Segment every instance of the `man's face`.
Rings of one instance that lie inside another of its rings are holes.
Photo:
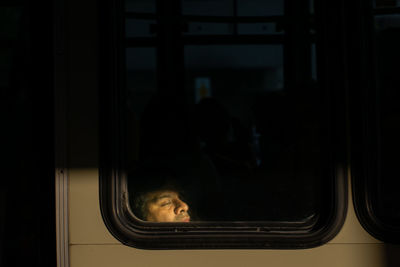
[[[187,204],[181,200],[176,192],[167,190],[160,190],[158,191],[150,192],[147,196],[149,200],[147,204],[147,211],[148,211],[146,219],[147,221],[156,222],[190,222],[190,217],[188,213],[189,208]]]

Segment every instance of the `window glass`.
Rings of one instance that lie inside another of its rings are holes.
[[[284,32],[280,25],[276,23],[244,23],[238,25],[238,33],[241,34],[264,35],[262,34],[283,34]]]
[[[309,2],[310,14],[314,14],[314,0],[309,0]]]
[[[236,32],[240,35],[258,35],[279,34],[283,34],[284,30],[279,23],[242,23],[236,24],[232,23],[218,23],[196,22],[188,22],[188,28],[185,32],[185,35],[232,35]],[[237,25],[237,30],[235,27]]]
[[[273,68],[280,69],[282,74],[283,62],[283,45],[249,45],[245,46],[237,45],[229,45],[223,46],[214,45],[212,46],[185,46],[185,65],[186,69],[201,69],[199,68],[208,69],[208,68],[215,69],[249,69],[256,68],[254,69]]]
[[[207,1],[201,0],[182,0],[181,5],[182,3],[182,14],[185,15],[209,16],[234,16],[234,0],[205,0]]]
[[[262,1],[264,0],[237,0],[238,11],[238,15],[241,16],[280,16],[284,14],[284,1],[282,0]]]
[[[186,33],[185,31],[185,34],[190,35],[222,35],[233,34],[234,30],[234,24],[230,23],[213,23],[195,22],[192,22],[188,23],[188,29]]]
[[[155,13],[156,11],[156,0],[125,0],[125,10],[128,12],[147,13]]]
[[[284,2],[281,0],[266,1],[260,0],[210,0],[206,1],[192,0],[182,0],[182,9],[184,15],[215,16],[280,16],[284,14]]]
[[[317,45],[313,44],[311,46],[311,71],[312,81],[313,83],[317,83],[317,57],[316,46]]]
[[[400,7],[400,1],[398,0],[374,0],[374,6],[377,8],[385,8]]]
[[[137,47],[126,49],[126,91],[124,92],[125,104],[125,118],[126,122],[125,126],[126,142],[125,150],[128,152],[125,154],[126,160],[130,165],[134,165],[138,158],[138,150],[140,134],[139,128],[140,118],[145,108],[146,103],[150,100],[157,90],[156,67],[156,49],[152,47]]]
[[[398,169],[400,142],[398,137],[400,133],[400,109],[398,104],[400,100],[399,88],[400,80],[397,70],[400,62],[400,14],[399,9],[394,7],[395,1],[375,1],[376,7],[364,17],[369,27],[368,31],[363,32],[361,40],[364,44],[360,53],[359,66],[362,76],[357,78],[358,95],[354,96],[354,112],[359,116],[351,123],[354,124],[353,131],[364,138],[354,138],[355,155],[354,160],[354,177],[355,205],[361,222],[368,231],[378,239],[386,242],[399,243],[400,239],[400,197],[398,193],[396,180]]]
[[[400,14],[395,14],[391,15],[376,15],[374,19],[375,32],[377,35],[378,36],[380,35],[382,31],[387,30],[391,28],[400,28]],[[377,52],[380,53],[380,51]]]
[[[156,49],[151,47],[139,47],[137,48],[130,48],[126,49],[126,84],[129,107],[133,109],[133,111],[139,114],[143,113],[144,105],[156,91],[157,84],[156,73]]]
[[[400,225],[400,197],[396,189],[396,179],[393,179],[393,175],[396,175],[398,168],[400,144],[400,109],[398,104],[400,100],[400,96],[398,88],[400,83],[400,78],[397,71],[400,67],[400,14],[396,15],[375,16],[376,66],[375,70],[376,75],[377,97],[379,101],[378,113],[379,141],[379,160],[377,185],[375,189],[374,205],[376,209],[375,211],[380,218],[385,220],[387,223]]]
[[[146,49],[131,50],[127,53],[129,74],[127,78],[137,83],[128,83],[129,96],[126,101],[133,104],[139,139],[137,161],[140,166],[153,166],[147,176],[152,177],[154,169],[161,170],[158,175],[170,176],[180,184],[185,200],[190,204],[192,220],[211,221],[266,221],[273,220],[306,221],[319,212],[320,206],[322,163],[323,153],[321,149],[323,127],[319,116],[321,107],[320,92],[311,87],[296,91],[285,90],[283,45],[212,45],[203,46],[187,45],[184,49],[185,82],[183,91],[179,94],[161,87],[155,91],[153,86],[142,82],[144,77],[150,75],[149,57],[155,51]],[[141,187],[139,178],[149,180],[141,170],[132,186]],[[212,209],[215,202],[219,208]]]
[[[305,90],[297,93],[284,91],[283,62],[283,47],[279,45],[257,45],[233,46],[189,46],[185,47],[186,91],[195,101],[193,118],[196,140],[198,140],[202,155],[207,158],[216,172],[215,185],[205,190],[208,200],[214,195],[214,201],[220,203],[220,208],[212,215],[206,204],[197,206],[201,217],[216,220],[304,220],[318,211],[318,199],[316,194],[319,190],[318,177],[320,173],[320,127],[317,116],[318,104],[318,92]],[[202,97],[202,91],[206,88],[207,92]],[[304,110],[302,106],[307,106],[309,110]],[[206,203],[201,199],[200,204]]]
[[[126,37],[130,38],[131,37],[154,37],[156,33],[155,30],[154,25],[155,27],[156,21],[154,20],[145,20],[127,19],[126,22],[126,28],[125,26],[126,32]]]

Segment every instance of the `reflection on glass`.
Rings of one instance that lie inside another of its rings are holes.
[[[247,34],[255,35],[272,34],[282,34],[284,33],[283,29],[281,29],[277,28],[277,23],[243,23],[238,25],[238,33],[246,35]]]
[[[317,82],[317,57],[316,46],[317,45],[313,44],[311,46],[311,72],[313,84]]]
[[[188,25],[188,31],[184,33],[187,35],[223,35],[232,34],[233,32],[233,24],[229,23],[210,23],[194,22],[190,22]]]
[[[237,0],[238,6],[238,15],[241,16],[282,16],[284,13],[284,1],[282,0],[265,1],[263,0]]]
[[[399,28],[400,26],[400,14],[396,14],[392,15],[381,15],[375,16],[374,24],[375,26],[375,30],[378,32],[386,29],[393,28]]]
[[[156,0],[125,0],[125,8],[126,12],[149,13],[155,13],[156,11]]]
[[[263,1],[265,0],[212,0],[206,1],[186,0],[182,0],[182,8],[184,16],[185,15],[212,16],[282,16],[284,13],[284,0]]]
[[[142,220],[152,222],[189,222],[191,219],[189,206],[185,201],[179,191],[178,186],[171,183],[168,179],[173,178],[167,169],[144,169],[135,172],[136,179],[142,179],[142,183],[136,183],[130,186],[130,193],[135,196],[130,199],[131,208],[137,217]]]
[[[374,7],[379,8],[387,8],[396,7],[400,7],[400,0],[374,0]]]
[[[228,68],[241,70],[246,69],[279,68],[282,68],[283,60],[283,45],[229,45],[225,46],[221,45],[203,46],[193,46],[185,46],[185,64],[186,69],[191,69],[195,68],[200,69],[221,69]]]
[[[135,37],[150,37],[155,36],[155,32],[152,31],[151,26],[156,24],[156,21],[152,20],[142,20],[128,19],[127,18],[125,27],[126,33],[126,37],[130,38]]]
[[[126,141],[126,145],[124,148],[126,152],[125,156],[127,164],[132,165],[139,159],[140,129],[140,119],[147,103],[156,91],[157,84],[156,81],[156,49],[151,47],[126,48],[126,90],[124,93],[125,107],[121,107],[124,113]]]
[[[128,48],[126,51],[126,84],[129,106],[133,112],[140,114],[143,110],[146,103],[156,91],[156,48]]]
[[[309,8],[310,6],[309,10],[310,14],[314,14],[314,0],[309,0]]]
[[[232,0],[211,0],[207,1],[187,0],[181,0],[182,6],[182,14],[185,15],[209,16],[234,16],[234,6]]]

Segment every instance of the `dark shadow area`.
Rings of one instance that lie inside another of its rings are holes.
[[[400,58],[400,53],[398,48],[400,44],[400,33],[398,25],[400,25],[400,15],[384,14],[372,18],[376,26],[372,29],[373,33],[370,50],[367,50],[369,60],[375,63],[369,70],[373,74],[363,80],[364,89],[358,92],[358,98],[363,101],[354,101],[354,113],[362,120],[356,121],[352,124],[353,130],[352,134],[361,138],[353,139],[353,163],[355,191],[354,197],[359,218],[364,227],[378,239],[390,243],[400,243],[400,200],[398,192],[398,168],[400,144],[399,140],[400,128],[400,114],[399,103],[400,99],[399,88],[400,80],[397,71]]]
[[[349,68],[350,95],[351,111],[351,142],[353,198],[358,219],[363,226],[372,236],[384,242],[385,262],[382,266],[389,267],[400,266],[399,248],[398,244],[400,239],[400,212],[398,188],[398,168],[400,143],[399,139],[400,111],[399,107],[400,95],[398,90],[400,83],[398,72],[400,54],[399,50],[400,40],[400,10],[396,1],[375,0],[349,4],[348,20],[356,27],[348,32],[348,39],[355,48],[349,47],[348,51],[355,51],[348,54]]]
[[[385,244],[384,249],[385,253],[384,253],[386,260],[386,261],[385,265],[382,265],[382,267],[396,267],[400,266],[400,245],[397,245]]]
[[[55,209],[54,180],[54,140],[53,63],[53,1],[0,1],[0,86],[2,118],[1,134],[2,172],[0,186],[0,266],[8,267],[31,266],[56,266]]]
[[[400,196],[397,189],[398,181],[398,170],[400,143],[400,94],[399,90],[400,82],[400,76],[396,70],[398,70],[400,61],[400,28],[395,27],[397,22],[400,27],[400,15],[379,20],[386,23],[384,30],[376,30],[376,70],[377,92],[378,107],[377,108],[377,122],[375,127],[378,127],[377,160],[377,169],[376,186],[374,186],[373,199],[373,209],[379,219],[385,223],[400,231]]]

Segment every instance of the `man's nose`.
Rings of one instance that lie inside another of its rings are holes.
[[[187,212],[189,208],[187,204],[181,200],[179,198],[177,201],[176,199],[176,203],[175,206],[176,204],[175,213],[178,214],[179,214],[183,212]]]

